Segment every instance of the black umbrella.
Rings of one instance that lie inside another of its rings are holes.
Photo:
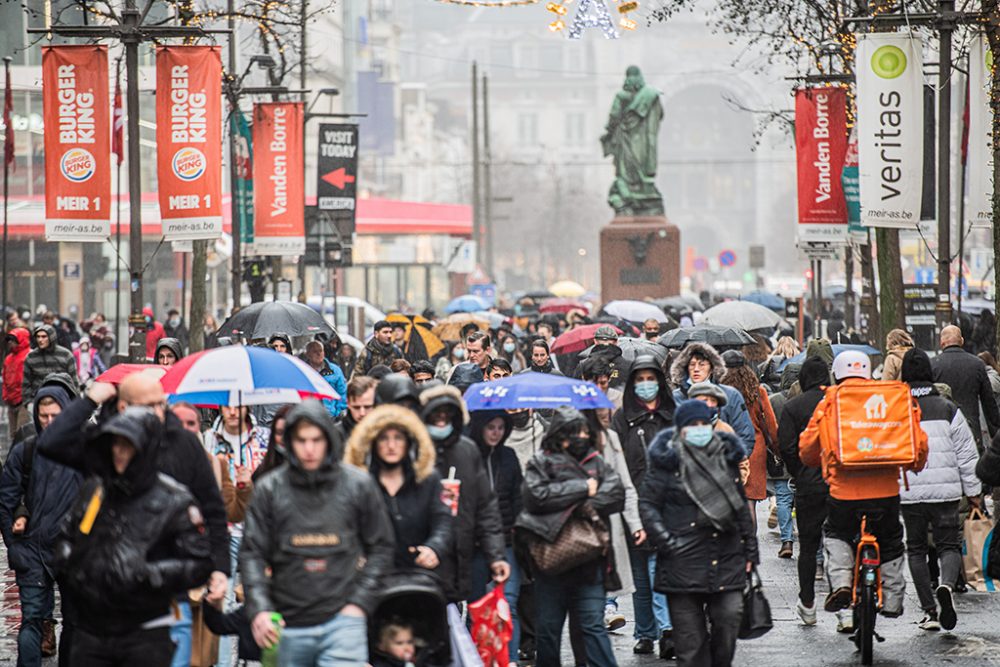
[[[636,358],[643,355],[654,356],[661,366],[665,364],[668,354],[666,349],[661,345],[647,339],[622,337],[618,339],[618,346],[622,351],[622,358],[626,369],[631,366]],[[597,345],[593,345],[579,353],[581,359],[589,357]]]
[[[297,302],[276,301],[270,302],[255,303],[241,310],[224,322],[216,334],[220,336],[236,336],[240,335],[249,340],[266,338],[278,332],[284,333],[290,337],[311,336],[322,332],[329,336],[335,334],[334,330],[320,314],[305,304]]]
[[[652,300],[652,302],[661,308],[674,310],[680,312],[688,310],[700,311],[704,311],[705,307],[699,298],[690,294],[689,296],[675,296]]]
[[[691,342],[699,342],[708,344],[714,347],[737,347],[756,343],[754,339],[746,332],[739,328],[705,325],[681,328],[668,332],[659,338],[657,342],[662,346],[668,349],[675,349],[682,348]]]

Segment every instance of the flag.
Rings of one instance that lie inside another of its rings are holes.
[[[117,164],[120,166],[124,159],[124,132],[125,114],[122,102],[120,82],[120,75],[117,75],[113,103],[113,114],[112,151],[117,157]]]
[[[9,65],[6,72],[3,118],[5,129],[4,158],[4,167],[10,167],[12,171],[16,166],[14,153],[15,149],[14,140],[14,132],[12,122],[13,100]]]

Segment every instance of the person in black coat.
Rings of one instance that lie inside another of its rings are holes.
[[[955,326],[947,326],[942,331],[940,337],[942,351],[932,361],[934,381],[946,384],[951,388],[954,401],[958,404],[967,420],[976,440],[979,451],[983,451],[983,435],[980,423],[980,403],[991,439],[1000,431],[1000,411],[993,397],[991,385],[984,362],[976,356],[965,351],[963,347],[965,342],[960,329]]]
[[[508,645],[508,653],[515,661],[520,647],[520,624],[517,611],[521,579],[521,575],[512,547],[515,521],[522,508],[521,490],[523,477],[517,454],[505,444],[513,428],[512,417],[504,410],[472,412],[468,434],[477,445],[482,455],[488,478],[498,500],[506,547],[506,558],[511,567],[511,575],[504,584],[504,592],[512,613],[512,637]],[[473,582],[472,599],[478,599],[486,594],[490,575],[487,564],[478,550],[473,562]]]
[[[381,405],[369,414],[353,431],[347,445],[345,460],[350,464],[370,472],[378,484],[392,520],[395,536],[394,569],[402,570],[418,567],[434,573],[448,556],[452,541],[452,519],[449,508],[442,500],[441,477],[434,468],[435,454],[433,444],[423,424],[412,410],[398,405]]]
[[[175,617],[172,608],[175,597],[205,582],[213,566],[202,516],[190,491],[173,479],[160,473],[157,451],[163,445],[161,420],[150,407],[132,407],[106,421],[83,448],[93,476],[84,483],[75,503],[65,519],[54,552],[54,564],[61,590],[72,598],[76,613],[72,647],[68,649],[71,664],[81,667],[101,665],[145,665],[165,667],[171,664],[175,647],[169,631]]]
[[[781,459],[794,481],[796,514],[800,543],[800,553],[797,564],[799,583],[799,597],[797,609],[804,624],[813,626],[816,622],[815,595],[815,579],[818,565],[817,553],[822,541],[823,524],[826,518],[829,490],[820,468],[805,465],[800,461],[798,443],[800,434],[805,430],[816,408],[824,397],[823,385],[829,384],[829,370],[825,362],[819,357],[810,357],[802,364],[798,380],[803,393],[787,401],[782,411],[778,429],[778,443]]]
[[[461,434],[468,417],[461,394],[455,387],[442,385],[424,389],[420,397],[422,406],[421,415],[436,449],[435,467],[444,480],[452,478],[460,481],[457,515],[453,513],[453,544],[441,566],[440,575],[445,584],[446,597],[453,602],[470,600],[472,585],[472,563],[477,549],[483,554],[497,583],[504,583],[510,577],[510,565],[507,561],[502,521],[496,495],[492,488],[479,451],[474,442]]]
[[[678,665],[685,667],[727,667],[732,664],[742,613],[742,594],[748,574],[759,560],[757,543],[749,508],[740,479],[739,464],[746,453],[735,435],[712,430],[712,410],[702,401],[689,400],[680,404],[674,414],[675,428],[658,434],[649,451],[650,467],[640,492],[640,512],[648,535],[658,552],[654,590],[667,594],[674,631],[673,635]]]
[[[611,427],[619,437],[630,475],[636,490],[641,487],[647,468],[647,451],[655,436],[672,425],[675,405],[672,391],[669,386],[664,372],[654,356],[641,354],[632,364],[624,390],[621,408],[612,416]],[[649,542],[637,547],[630,542],[630,563],[636,590],[632,597],[635,611],[634,652],[640,654],[652,654],[658,641],[665,646],[672,630],[666,599],[661,595],[654,595],[652,589],[651,572],[655,566],[655,555]]]
[[[555,409],[540,452],[533,455],[526,468],[523,488],[524,508],[517,520],[518,538],[531,551],[530,542],[541,540],[553,543],[570,520],[585,520],[589,516],[608,525],[610,516],[624,510],[625,490],[619,476],[594,449],[594,436],[585,417],[578,411],[567,405]],[[621,586],[610,547],[606,553],[559,574],[545,572],[529,557],[534,579],[537,667],[556,667],[560,664],[560,641],[568,610],[574,607],[583,633],[588,666],[613,667],[616,663],[603,618],[607,590],[615,590]]]

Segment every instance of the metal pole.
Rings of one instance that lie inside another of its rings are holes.
[[[951,14],[956,6],[954,0],[940,0],[939,8],[942,19],[939,26],[940,43],[938,99],[938,206],[937,210],[938,224],[938,301],[936,308],[938,331],[951,323],[950,286],[951,241],[950,236],[950,171],[951,145],[950,127],[951,111],[952,37],[953,26]]]
[[[138,31],[140,16],[134,0],[127,0],[122,15],[122,23],[125,28],[122,35],[125,51],[127,87],[126,92],[129,189],[130,205],[129,262],[131,301],[130,322],[133,332],[129,346],[129,358],[134,363],[144,362],[146,355],[146,333],[143,317],[143,274],[141,208],[140,134],[139,129],[140,112],[139,107],[138,49],[140,38]]]
[[[481,239],[480,234],[480,170],[479,135],[478,73],[476,60],[472,64],[472,162],[473,176],[472,181],[473,221],[473,239],[475,247],[474,262],[479,265]]]
[[[486,271],[495,284],[497,278],[494,274],[494,253],[492,207],[493,202],[491,174],[492,161],[490,143],[488,78],[485,74],[482,79],[483,117],[484,172],[485,190],[484,194],[485,202],[484,230],[485,234],[484,247]]]
[[[308,0],[301,0],[300,11],[300,58],[299,69],[300,89],[304,91],[307,89],[306,81],[307,77],[307,62],[308,58],[307,45],[307,30]],[[306,303],[306,284],[307,268],[303,257],[299,257],[297,271],[300,287],[297,300]],[[306,121],[303,117],[303,164],[305,165],[306,159],[305,146],[307,145],[305,139],[305,127]],[[325,300],[326,283],[327,277],[323,276],[322,294]],[[301,101],[306,102],[306,93],[302,92]]]
[[[4,163],[3,172],[3,185],[4,207],[2,250],[0,254],[0,270],[2,274],[0,288],[3,309],[9,307],[7,286],[8,280],[7,262],[9,199],[9,165],[5,155]],[[5,85],[10,82],[10,67],[12,60],[8,55],[3,58],[5,73]],[[6,330],[6,317],[2,326]],[[8,151],[5,144],[5,154]]]
[[[115,293],[116,297],[115,320],[115,338],[116,352],[121,355],[121,285],[122,277],[121,272],[122,268],[121,247],[121,207],[122,185],[121,164],[120,160],[116,160],[117,195],[116,200],[116,284]]]
[[[242,268],[242,223],[241,219],[242,199],[239,195],[236,161],[236,118],[235,114],[239,113],[239,91],[235,89],[237,61],[236,53],[235,8],[234,0],[227,1],[229,37],[228,60],[230,94],[229,98],[231,106],[230,115],[230,165],[231,214],[232,260],[231,286],[234,310],[239,309],[241,302]]]

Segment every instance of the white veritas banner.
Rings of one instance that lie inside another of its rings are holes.
[[[922,192],[924,130],[923,125],[923,92],[921,43],[918,39],[899,34],[875,33],[858,35],[856,74],[857,90],[860,205],[862,225],[873,227],[915,228],[920,220]]]
[[[985,35],[979,35],[973,40],[970,48],[969,85],[969,116],[965,216],[971,228],[990,228],[993,190],[992,117],[989,100],[990,82],[993,58]]]

